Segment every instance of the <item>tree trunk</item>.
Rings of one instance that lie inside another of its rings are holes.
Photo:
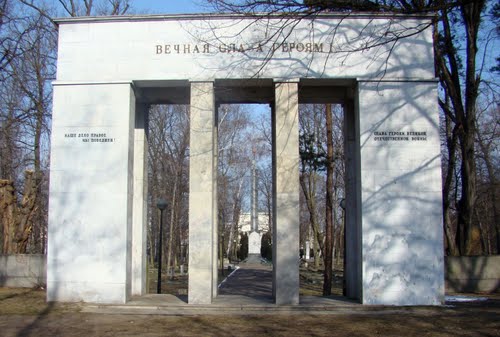
[[[14,241],[16,221],[15,222],[17,206],[17,200],[15,196],[15,190],[12,181],[8,180],[0,180],[0,221],[2,222],[3,226],[2,254],[8,254],[14,251]]]
[[[17,213],[16,240],[16,245],[17,245],[15,253],[22,254],[27,252],[27,245],[30,234],[33,229],[35,216],[39,207],[38,203],[37,182],[34,171],[26,171],[25,174],[23,197],[21,204]]]
[[[488,147],[483,138],[480,130],[477,133],[478,144],[481,151],[484,162],[487,170],[489,183],[488,189],[491,197],[493,216],[493,220],[496,239],[496,254],[500,254],[500,222],[499,209],[498,186],[498,181],[495,174],[495,168]]]
[[[3,254],[23,254],[27,252],[27,243],[33,228],[33,220],[38,207],[37,203],[36,184],[33,171],[26,171],[24,185],[23,198],[20,205],[17,204],[16,192],[12,181],[6,180],[0,180],[0,219],[3,224]]]
[[[314,172],[310,172],[308,182],[308,188],[305,182],[306,173],[302,173],[299,178],[300,183],[303,191],[306,203],[308,208],[309,218],[314,237],[314,245],[315,249],[314,250],[315,268],[319,268],[320,258],[317,249],[321,250],[321,255],[324,256],[323,238],[319,229],[319,225],[317,220],[316,211],[316,197],[315,193],[316,189],[316,176]]]
[[[333,228],[333,166],[334,163],[333,158],[333,126],[331,104],[327,104],[325,109],[326,117],[327,150],[326,159],[327,167],[326,172],[327,176],[326,179],[326,213],[325,230],[326,234],[325,238],[324,257],[324,273],[323,296],[327,296],[331,295],[332,275],[332,268],[333,238],[332,234]]]
[[[476,172],[474,146],[476,115],[476,103],[480,79],[477,75],[476,63],[477,47],[477,40],[482,11],[485,5],[485,0],[478,0],[461,4],[458,8],[462,16],[466,39],[465,53],[466,57],[465,70],[465,79],[461,82],[461,69],[457,49],[454,43],[455,36],[450,24],[449,14],[446,9],[442,9],[440,19],[443,25],[442,39],[439,38],[437,25],[434,32],[435,50],[436,69],[442,85],[452,105],[450,116],[456,125],[462,161],[460,169],[461,177],[461,198],[458,204],[458,214],[457,233],[455,239],[459,254],[470,254],[474,245],[473,238],[473,211],[476,199]],[[462,100],[462,91],[465,95]],[[461,86],[462,82],[464,86],[462,90]]]
[[[231,254],[235,251],[234,246],[235,246],[233,241],[235,241],[237,237],[238,233],[238,229],[240,213],[241,209],[241,191],[243,184],[243,179],[241,179],[237,190],[233,199],[233,203],[232,220],[229,236],[228,244],[226,254],[229,258],[231,257],[236,258],[235,254]]]
[[[167,270],[167,274],[171,280],[174,274],[172,270],[173,250],[174,233],[175,225],[176,213],[177,193],[179,181],[178,183],[178,177],[175,177],[173,189],[172,193],[171,206],[171,212],[169,228],[169,232],[167,252],[167,264],[166,266]]]
[[[336,185],[333,189],[332,194],[333,198],[332,203],[332,220],[333,218],[332,225],[332,271],[335,267],[336,263],[336,257],[338,257],[338,253],[339,247],[338,236],[336,235],[337,227],[338,229],[337,222],[337,208],[338,202],[337,193],[337,189]]]
[[[457,129],[451,127],[451,121],[448,113],[445,117],[446,141],[448,156],[448,163],[447,163],[445,179],[443,185],[442,197],[443,203],[443,220],[444,230],[447,246],[447,255],[454,256],[459,255],[452,227],[450,215],[451,205],[450,195],[456,163],[457,133]],[[447,104],[442,106],[446,110],[448,106]]]

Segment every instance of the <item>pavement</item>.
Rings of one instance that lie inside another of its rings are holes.
[[[149,294],[133,298],[125,304],[103,304],[81,303],[81,311],[89,313],[116,314],[147,315],[191,316],[210,315],[257,315],[268,314],[305,315],[309,314],[320,315],[347,315],[351,314],[364,315],[375,315],[398,314],[410,312],[418,307],[407,307],[372,305],[363,305],[341,296],[322,297],[318,296],[300,296],[298,305],[278,305],[274,304],[272,293],[272,266],[254,261],[248,263],[243,262],[224,279],[219,286],[219,293],[211,304],[188,304],[188,299],[186,295],[159,294]],[[485,305],[499,305],[500,296],[479,297],[469,294],[465,296],[447,296],[446,305],[440,308],[451,308],[456,306]],[[480,303],[487,300],[486,304]]]
[[[82,312],[117,314],[142,314],[165,315],[193,315],[220,314],[224,315],[233,314],[249,314],[282,313],[286,314],[316,312],[328,314],[359,311],[366,310],[366,307],[342,297],[335,297],[301,296],[299,305],[279,305],[274,304],[272,293],[272,265],[253,261],[249,263],[243,262],[224,279],[219,286],[219,295],[214,299],[212,304],[200,305],[187,304],[187,296],[166,294],[149,294],[133,298],[125,304],[94,304],[88,303],[82,304]]]
[[[273,286],[272,267],[270,264],[258,263],[247,263],[243,262],[236,267],[239,269],[235,269],[219,286],[219,297],[234,296],[241,296],[262,301],[264,303],[273,303]]]

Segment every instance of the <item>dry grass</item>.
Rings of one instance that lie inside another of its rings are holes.
[[[39,315],[50,309],[52,313],[62,312],[77,311],[79,307],[77,304],[49,303],[46,302],[46,291],[41,289],[17,288],[4,288],[0,287],[0,316],[5,315]]]
[[[74,336],[78,337],[101,336],[403,336],[500,336],[500,301],[498,296],[485,303],[462,304],[455,307],[419,307],[387,308],[383,310],[368,309],[361,312],[327,314],[323,313],[248,315],[232,315],[228,317],[216,315],[178,316],[111,315],[78,313],[78,305],[45,304],[45,292],[40,290],[0,288],[0,336]]]

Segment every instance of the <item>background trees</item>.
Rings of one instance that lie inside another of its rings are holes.
[[[500,250],[499,189],[499,157],[498,56],[500,5],[490,0],[420,0],[416,1],[394,0],[351,1],[339,0],[284,0],[256,1],[208,0],[216,11],[249,14],[264,12],[284,16],[284,27],[297,20],[330,11],[339,11],[347,15],[358,11],[433,15],[436,74],[440,82],[439,104],[441,113],[443,142],[443,190],[445,249],[447,254],[498,254]],[[47,5],[43,1],[27,0],[0,0],[0,155],[1,231],[0,250],[4,252],[45,252],[51,106],[52,93],[50,83],[55,77],[57,34],[51,17],[127,13],[132,3],[127,0],[56,0]],[[315,243],[315,262],[318,268],[322,257],[331,258],[324,251],[324,244],[332,249],[332,256],[339,256],[343,228],[338,204],[343,195],[342,141],[334,132],[327,138],[325,106],[303,106],[301,110],[301,183],[305,211],[301,241],[308,239]],[[151,110],[149,185],[151,190],[149,240],[150,258],[154,261],[158,220],[154,205],[158,196],[166,196],[170,200],[166,215],[168,229],[164,246],[167,266],[175,266],[187,235],[187,179],[185,166],[188,159],[187,136],[188,111],[186,107],[156,107]],[[248,112],[236,106],[223,106],[220,111],[219,140],[219,197],[221,230],[226,236],[226,255],[232,254],[238,215],[244,207],[245,184],[241,182],[253,154],[246,141],[245,127],[249,127]],[[271,173],[268,161],[259,164],[259,184],[263,206],[272,222]],[[253,128],[261,131],[256,156],[270,150],[269,127],[264,120],[257,120]],[[342,129],[341,111],[333,107],[332,131]],[[326,166],[333,170],[333,184],[326,185]],[[380,41],[375,36],[367,39],[364,48],[371,48]],[[324,243],[325,228],[332,232],[332,240]],[[329,139],[334,153],[327,153]],[[395,39],[402,38],[406,32],[399,32]]]
[[[12,219],[3,223],[4,242],[12,241],[18,244],[3,245],[2,249],[3,253],[44,252],[46,239],[48,140],[50,126],[51,92],[50,82],[55,76],[55,61],[56,35],[52,25],[45,16],[38,11],[28,8],[16,1],[4,0],[2,4],[1,40],[2,50],[0,76],[2,83],[0,90],[0,150],[0,177],[7,180],[6,185],[13,189],[12,205],[4,198],[2,202],[3,207],[13,207],[14,212],[10,213]],[[18,233],[13,237],[7,238],[9,233]],[[19,199],[31,201],[18,203]]]
[[[0,0],[0,179],[3,179],[0,189],[2,195],[12,194],[12,198],[2,198],[0,205],[0,216],[5,220],[0,223],[0,232],[4,233],[0,245],[0,251],[4,253],[44,253],[46,249],[46,237],[48,202],[48,177],[52,91],[51,82],[55,79],[57,51],[57,31],[51,17],[87,15],[124,14],[129,8],[129,0],[62,0],[51,2],[28,0]]]
[[[319,268],[321,262],[324,272],[324,282],[323,295],[331,295],[332,273],[335,263],[340,264],[341,252],[343,257],[343,235],[344,227],[343,214],[339,203],[345,197],[344,178],[344,140],[343,136],[344,120],[344,113],[341,105],[300,105],[299,110],[300,132],[299,136],[300,146],[301,170],[299,179],[303,195],[301,202],[305,204],[308,215],[302,223],[306,230],[302,232],[302,246],[305,247],[305,241],[313,241],[314,261],[315,270]]]
[[[166,266],[165,270],[171,275],[178,265],[184,263],[185,251],[188,235],[188,219],[189,165],[188,161],[189,151],[189,107],[184,105],[157,105],[151,107],[149,113],[148,156],[148,184],[149,188],[148,209],[148,248],[149,262],[152,267],[157,259],[157,250],[159,227],[159,214],[155,203],[161,198],[167,199],[167,207],[164,213],[164,232],[162,245],[164,258],[163,262]]]

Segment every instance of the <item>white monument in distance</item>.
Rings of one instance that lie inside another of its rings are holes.
[[[251,200],[251,231],[249,235],[248,242],[248,255],[247,262],[259,262],[261,255],[261,235],[258,231],[258,223],[257,202],[256,169],[255,158],[252,162],[252,177]],[[255,156],[255,149],[254,154]]]

